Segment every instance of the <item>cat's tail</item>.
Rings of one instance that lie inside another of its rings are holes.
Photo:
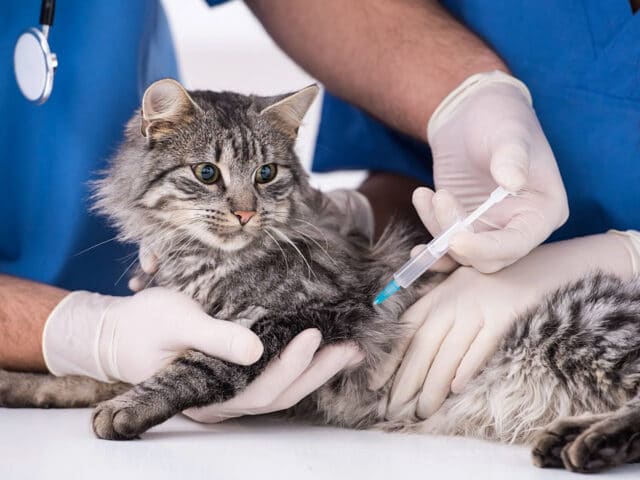
[[[129,389],[130,385],[122,383],[104,383],[90,378],[73,376],[65,377],[57,377],[47,374],[10,372],[0,369],[0,407],[19,408],[80,408],[93,406],[100,402],[114,397]]]

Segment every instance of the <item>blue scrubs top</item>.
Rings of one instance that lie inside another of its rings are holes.
[[[0,5],[0,191],[0,272],[73,289],[85,289],[109,293],[126,293],[127,278],[115,282],[134,257],[125,257],[132,250],[112,241],[84,253],[78,252],[115,236],[102,219],[88,211],[90,205],[88,181],[95,178],[122,139],[123,126],[140,104],[141,94],[150,82],[166,76],[177,77],[176,60],[166,19],[158,0],[115,0],[103,1],[69,0],[57,2],[55,22],[50,32],[50,43],[59,60],[51,98],[42,106],[32,105],[23,98],[15,82],[13,71],[13,49],[19,33],[26,28],[37,25],[40,1],[4,1]]]
[[[516,76],[529,85],[537,114],[554,152],[567,190],[571,214],[568,222],[552,236],[552,240],[603,232],[612,229],[640,229],[640,13],[633,15],[628,0],[538,0],[446,0],[442,3],[462,22],[481,37],[505,60]],[[325,99],[314,163],[316,172],[350,168],[389,171],[417,177],[432,186],[430,153],[427,147],[389,129],[359,110],[328,94]]]

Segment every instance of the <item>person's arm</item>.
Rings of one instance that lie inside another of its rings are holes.
[[[454,198],[446,212],[435,208],[428,192],[419,197],[420,215],[434,220],[426,224],[432,235],[437,235],[448,218],[455,215],[457,205],[469,212],[487,198],[497,185],[519,194],[493,208],[475,234],[468,233],[452,240],[450,254],[457,262],[485,272],[497,271],[521,258],[542,242],[568,219],[567,197],[554,155],[532,107],[532,98],[525,84],[508,74],[504,62],[476,36],[458,22],[435,0],[361,0],[357,1],[329,0],[306,2],[295,0],[246,0],[249,6],[281,47],[336,94],[368,111],[390,126],[429,142],[433,159],[434,186],[438,190],[447,190]],[[395,202],[400,209],[408,203],[408,191],[401,199],[381,197],[387,193],[375,185],[365,185],[364,192],[374,209],[378,232],[389,217],[375,207]]]
[[[497,70],[508,71],[503,61],[480,39],[457,21],[436,0],[361,0],[355,1],[333,0],[312,1],[288,0],[246,0],[247,4],[279,46],[298,63],[326,85],[329,90],[372,114],[398,130],[424,140],[428,121],[440,102],[464,80],[475,73]]]
[[[59,288],[0,274],[0,368],[23,371],[47,371],[42,352],[42,334],[47,317],[55,307],[69,292]]]

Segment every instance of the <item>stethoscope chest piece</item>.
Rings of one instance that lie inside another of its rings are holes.
[[[52,90],[55,70],[57,66],[57,56],[51,52],[47,38],[47,31],[43,32],[36,28],[29,28],[20,35],[16,44],[14,52],[14,68],[16,80],[20,90],[28,100],[37,104],[43,104],[49,97]]]

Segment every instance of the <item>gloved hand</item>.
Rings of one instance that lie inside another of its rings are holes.
[[[434,183],[437,191],[446,189],[460,204],[444,204],[437,207],[431,203],[432,192],[425,188],[416,190],[414,201],[416,208],[432,235],[437,235],[456,213],[468,213],[485,200],[497,185],[519,194],[496,205],[475,224],[477,233],[461,232],[452,238],[449,254],[461,264],[471,266],[485,273],[495,272],[524,256],[566,221],[568,214],[566,193],[553,154],[532,107],[531,97],[527,88],[522,82],[502,72],[492,72],[473,75],[444,99],[429,121],[427,134],[433,157]]]
[[[417,416],[427,418],[437,410],[450,392],[458,393],[496,351],[503,337],[520,314],[541,301],[546,294],[597,269],[626,278],[640,274],[640,234],[636,232],[613,232],[542,245],[516,263],[494,274],[483,274],[472,268],[460,267],[443,282],[408,309],[403,316],[403,321],[416,330],[394,380],[388,407],[388,418],[392,419],[415,405]],[[388,377],[373,380],[378,385],[382,385],[395,370],[397,363],[381,369]]]
[[[213,356],[244,365],[252,364],[261,356],[263,348],[259,338],[251,330],[231,322],[215,319],[205,314],[201,306],[186,295],[163,288],[151,288],[129,297],[116,297],[81,291],[72,292],[57,305],[46,321],[43,336],[43,354],[49,371],[55,375],[82,375],[109,382],[118,381],[137,383],[149,377],[166,365],[183,350],[193,348]]]
[[[216,423],[230,418],[274,412],[290,408],[325,383],[340,371],[358,363],[363,359],[364,354],[351,344],[345,343],[328,346],[317,352],[321,339],[320,332],[314,328],[304,331],[294,338],[280,355],[274,359],[263,373],[257,378],[238,396],[220,404],[215,404],[199,408],[188,409],[183,413],[195,421],[206,423]]]
[[[262,353],[262,343],[252,331],[235,323],[215,319],[205,314],[199,304],[183,294],[157,287],[145,290],[131,297],[112,297],[81,291],[71,293],[56,307],[47,320],[43,336],[43,352],[48,369],[55,375],[83,375],[103,381],[123,381],[129,383],[139,383],[166,365],[185,349],[192,348],[225,360],[245,365],[255,362]],[[267,412],[288,408],[319,387],[342,369],[362,359],[362,354],[354,345],[346,344],[327,347],[314,357],[321,340],[320,332],[314,328],[301,332],[252,384],[239,396],[225,403],[184,412],[198,421],[220,421],[228,417]]]

